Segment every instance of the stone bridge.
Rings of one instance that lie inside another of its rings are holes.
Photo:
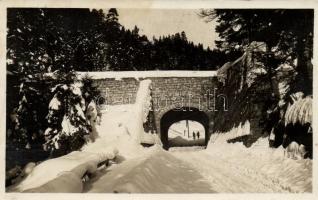
[[[149,116],[151,131],[158,133],[164,147],[168,147],[168,128],[174,123],[183,120],[191,120],[199,122],[204,126],[206,135],[205,139],[207,143],[211,133],[211,128],[213,125],[213,119],[214,113],[220,109],[227,109],[226,97],[222,94],[218,93],[217,85],[218,83],[215,71],[148,71],[144,72],[101,72],[90,75],[93,79],[96,85],[102,93],[99,103],[111,105],[130,104],[135,103],[136,95],[141,80],[148,79],[152,81],[151,85],[152,105],[153,108]]]

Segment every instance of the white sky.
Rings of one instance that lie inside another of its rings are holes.
[[[140,29],[139,33],[147,36],[150,41],[154,35],[157,38],[163,35],[174,34],[178,32],[185,31],[187,37],[189,41],[193,41],[195,44],[202,43],[205,48],[209,47],[212,49],[214,46],[214,41],[216,37],[216,33],[214,31],[216,23],[215,21],[207,23],[201,18],[197,14],[200,10],[184,9],[117,9],[119,16],[119,22],[128,29],[132,29],[136,25]]]

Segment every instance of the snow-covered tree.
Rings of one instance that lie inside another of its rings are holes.
[[[49,104],[49,109],[47,117],[48,127],[44,133],[46,141],[44,148],[54,154],[61,155],[72,151],[77,150],[86,142],[86,136],[88,136],[91,130],[91,127],[85,115],[86,107],[85,100],[82,94],[83,83],[79,81],[76,81],[75,75],[71,73],[67,75],[64,81],[59,80],[60,83],[51,89],[53,96]]]
[[[101,66],[106,66],[105,52],[107,47],[104,41],[104,37],[102,24],[105,16],[102,11],[83,9],[70,9],[66,13],[64,9],[17,9],[8,9],[7,53],[7,70],[11,77],[12,81],[8,82],[8,97],[14,97],[8,101],[7,125],[8,129],[7,135],[8,141],[13,143],[20,148],[33,148],[40,146],[44,143],[44,131],[48,125],[44,117],[48,115],[48,104],[52,98],[49,83],[45,79],[43,75],[48,72],[61,73],[67,74],[71,69],[86,71],[97,69],[101,69]],[[77,16],[83,16],[80,20]],[[72,21],[72,26],[68,23]]]
[[[14,129],[12,137],[14,141],[12,142],[17,142],[18,146],[24,147],[28,149],[32,148],[35,145],[42,140],[41,133],[43,133],[43,126],[45,126],[42,119],[45,115],[45,111],[41,110],[45,107],[46,99],[46,95],[39,96],[39,89],[41,84],[36,84],[32,85],[31,83],[25,82],[20,84],[19,93],[20,100],[16,109],[11,115],[11,119],[14,124]]]

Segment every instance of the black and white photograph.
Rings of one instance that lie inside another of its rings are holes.
[[[199,8],[103,7],[93,7],[50,7],[46,6],[6,7],[5,36],[6,85],[2,88],[5,93],[5,131],[4,135],[5,193],[55,193],[194,194],[249,194],[284,194],[289,193],[312,194],[314,190],[313,180],[315,147],[313,139],[313,114],[314,24],[317,11],[314,7],[300,8],[221,8],[212,6]]]

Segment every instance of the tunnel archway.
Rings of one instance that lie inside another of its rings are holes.
[[[169,149],[170,145],[169,146],[168,135],[168,131],[170,126],[175,123],[179,121],[186,120],[190,120],[195,121],[200,123],[204,126],[205,132],[205,146],[208,142],[209,124],[209,119],[208,115],[204,112],[199,110],[199,109],[191,107],[185,107],[181,109],[174,109],[170,110],[163,115],[160,120],[160,136],[163,146],[164,149]]]

